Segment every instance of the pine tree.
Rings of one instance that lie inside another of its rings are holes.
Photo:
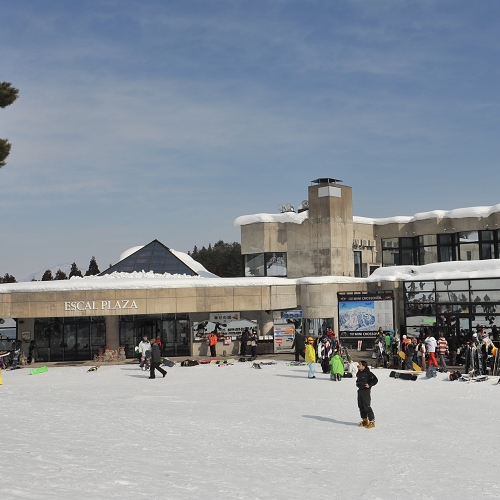
[[[204,245],[200,250],[195,246],[191,255],[192,258],[201,264],[209,271],[221,277],[243,277],[243,269],[241,251],[241,246],[238,242],[230,243],[226,243],[222,240],[220,240],[212,246],[210,243],[207,249]]]
[[[85,276],[94,276],[100,274],[100,271],[95,258],[93,255],[92,257],[89,264],[89,268],[85,274]]]
[[[69,276],[70,280],[73,276],[83,277],[81,272],[78,268],[75,262],[74,262],[71,267],[70,273]]]
[[[0,108],[4,108],[12,104],[16,100],[18,96],[19,90],[15,88],[8,82],[0,82]],[[0,139],[0,168],[6,165],[5,160],[10,153],[11,147],[11,143],[9,143],[7,139]]]
[[[0,283],[17,283],[17,281],[15,277],[7,273],[2,278],[0,275]]]
[[[67,274],[63,271],[60,269],[58,269],[55,275],[54,280],[67,280],[68,278]]]
[[[53,279],[52,271],[50,270],[46,270],[43,275],[41,281],[52,281]]]

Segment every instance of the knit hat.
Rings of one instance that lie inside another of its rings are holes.
[[[308,337],[308,342],[314,342],[314,341],[313,337]]]

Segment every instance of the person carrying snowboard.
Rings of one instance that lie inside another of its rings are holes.
[[[358,371],[356,375],[356,385],[358,389],[357,401],[360,414],[362,420],[359,424],[360,427],[373,428],[375,427],[375,420],[374,413],[371,407],[371,388],[378,383],[378,379],[369,369],[366,361],[363,360],[358,363]]]
[[[160,365],[161,361],[161,354],[159,346],[155,338],[151,338],[151,357],[150,374],[149,379],[155,379],[155,370],[157,370],[165,377],[167,373]]]

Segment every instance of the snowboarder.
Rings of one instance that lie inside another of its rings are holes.
[[[369,369],[366,361],[363,360],[358,363],[358,371],[356,375],[356,385],[358,389],[358,397],[357,397],[360,414],[362,420],[359,424],[360,427],[373,428],[375,427],[375,420],[374,413],[371,407],[371,388],[378,383],[378,379]]]

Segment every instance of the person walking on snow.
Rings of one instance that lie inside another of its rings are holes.
[[[139,365],[142,370],[146,370],[145,365],[149,364],[149,360],[151,353],[151,345],[147,337],[145,336],[144,336],[142,341],[140,342],[138,346],[139,352],[141,356],[140,365]]]
[[[356,375],[356,385],[358,389],[358,397],[357,397],[360,414],[362,420],[359,424],[360,427],[373,428],[375,427],[375,418],[374,413],[371,407],[371,388],[378,383],[378,379],[369,369],[366,361],[363,360],[358,363],[358,371]]]
[[[316,378],[314,374],[315,373],[316,353],[313,345],[315,340],[311,337],[308,337],[307,342],[305,349],[305,360],[309,367],[308,378],[313,379],[311,378]]]
[[[433,366],[437,368],[439,366],[437,361],[435,357],[435,354],[437,343],[435,339],[430,332],[429,334],[428,332],[425,342],[429,356],[428,363],[428,367]]]
[[[150,374],[149,379],[155,379],[155,370],[157,370],[165,377],[167,373],[164,369],[160,367],[161,359],[161,355],[159,346],[155,338],[151,338],[151,359]]]

